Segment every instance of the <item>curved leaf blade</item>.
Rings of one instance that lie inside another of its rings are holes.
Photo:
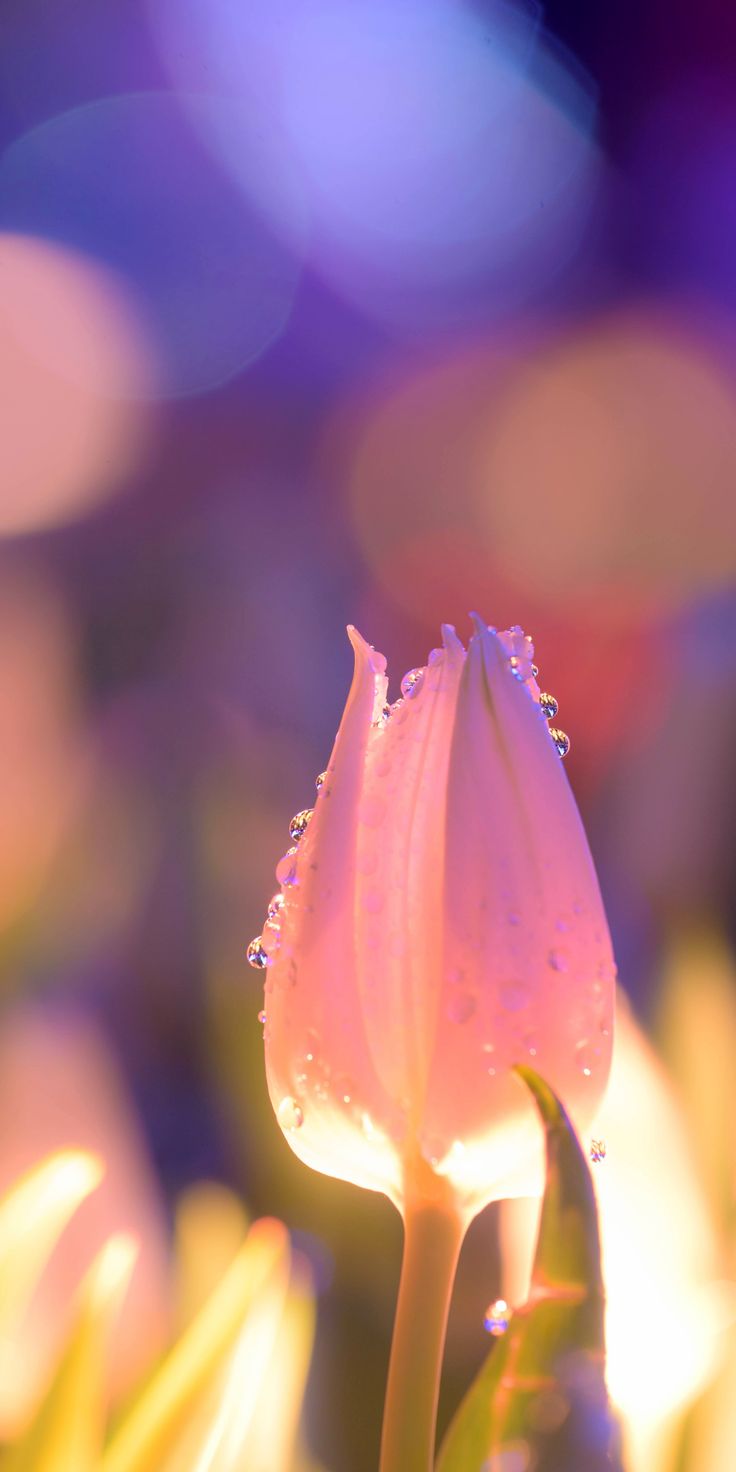
[[[612,1431],[604,1379],[604,1300],[596,1203],[588,1163],[564,1107],[547,1083],[531,1069],[520,1065],[515,1069],[534,1097],[546,1135],[546,1182],[528,1301],[513,1316],[505,1336],[496,1341],[450,1425],[437,1461],[437,1472],[482,1472],[531,1466],[538,1472],[575,1465],[576,1472],[610,1472]]]

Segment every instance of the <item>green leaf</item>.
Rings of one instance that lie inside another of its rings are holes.
[[[611,1468],[611,1428],[604,1383],[604,1305],[597,1212],[589,1166],[565,1110],[551,1088],[532,1069],[519,1065],[515,1070],[533,1094],[546,1134],[546,1183],[528,1302],[515,1312],[505,1335],[496,1341],[448,1429],[437,1464],[437,1472],[524,1472],[531,1465],[539,1472],[556,1466],[588,1472]]]

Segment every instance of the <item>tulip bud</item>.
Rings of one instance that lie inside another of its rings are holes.
[[[387,1193],[402,1210],[419,1160],[423,1178],[444,1182],[468,1217],[494,1198],[527,1192],[542,1182],[541,1141],[531,1105],[512,1068],[528,1062],[559,1092],[580,1130],[589,1126],[604,1090],[609,1070],[615,969],[599,888],[581,821],[560,760],[570,741],[547,724],[557,704],[537,686],[531,641],[518,628],[499,634],[477,619],[467,654],[451,626],[443,628],[443,647],[403,679],[401,699],[387,709],[385,659],[349,628],[356,661],[352,687],[315,807],[298,815],[296,851],[283,869],[283,902],[264,930],[266,1076],[277,1117],[294,1152],[316,1169]]]

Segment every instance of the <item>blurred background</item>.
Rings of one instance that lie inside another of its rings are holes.
[[[139,1373],[167,1335],[165,1272],[174,1204],[193,1182],[210,1179],[286,1222],[317,1283],[318,1332],[305,1412],[305,1441],[319,1466],[361,1472],[374,1467],[400,1248],[400,1225],[386,1202],[308,1173],[290,1153],[272,1117],[262,1068],[261,979],[245,963],[245,945],[259,929],[292,813],[310,804],[314,775],[324,767],[350,678],[348,620],[388,655],[394,699],[402,672],[424,661],[443,619],[468,636],[468,609],[532,632],[542,675],[573,743],[567,767],[591,837],[633,1018],[599,1179],[628,1246],[610,1261],[620,1318],[610,1323],[612,1385],[636,1472],[731,1472],[736,1454],[734,1162],[736,699],[736,14],[717,0],[622,0],[617,6],[504,0],[4,0],[0,12],[0,948],[2,972],[0,1185],[58,1146],[94,1147],[106,1158],[109,1219],[143,1233],[120,1383]],[[492,1209],[472,1228],[450,1328],[443,1422],[484,1353],[483,1309],[501,1290],[514,1299],[514,1251],[525,1229]]]

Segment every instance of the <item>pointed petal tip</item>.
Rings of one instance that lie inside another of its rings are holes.
[[[458,636],[454,625],[448,624],[441,624],[441,633],[443,646],[448,655],[465,655],[465,650],[464,645]]]
[[[370,647],[367,642],[354,625],[348,624],[346,627],[348,637],[357,660],[359,657],[367,660],[369,655]]]

